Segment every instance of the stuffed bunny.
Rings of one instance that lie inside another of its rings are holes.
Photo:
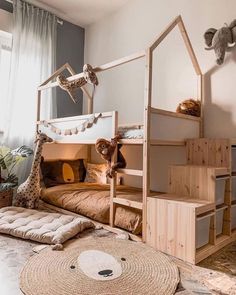
[[[235,46],[236,38],[236,20],[234,20],[229,26],[225,25],[227,26],[221,28],[217,30],[213,28],[208,29],[205,33],[204,36],[205,42],[208,47],[204,49],[208,50],[214,50],[217,58],[216,61],[217,64],[220,65],[223,63],[225,55],[226,50]]]

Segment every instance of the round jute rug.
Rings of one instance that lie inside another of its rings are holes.
[[[69,245],[62,251],[52,251],[50,247],[31,257],[26,264],[23,269],[20,276],[20,287],[23,293],[27,295],[113,295],[165,295],[174,294],[176,288],[179,281],[179,274],[176,265],[166,256],[141,243],[132,242],[127,240],[122,240],[107,238],[90,238],[86,239],[79,239]]]

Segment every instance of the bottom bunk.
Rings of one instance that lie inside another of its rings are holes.
[[[90,218],[104,224],[109,224],[110,202],[110,185],[106,184],[89,183],[83,182],[82,183],[64,184],[42,189],[41,195],[41,199],[45,202],[55,206]],[[117,205],[114,221],[115,226],[126,230],[136,235],[140,235],[142,231],[142,211],[134,208],[124,207],[126,206]],[[117,188],[117,197],[142,203],[142,193],[141,189],[120,185]]]

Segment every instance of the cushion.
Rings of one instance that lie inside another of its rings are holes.
[[[46,187],[49,187],[61,184],[83,182],[85,178],[86,172],[83,159],[78,159],[76,160],[66,160],[46,161],[42,161],[41,164],[41,168],[42,176],[44,183]]]
[[[52,244],[61,244],[63,243],[85,229],[88,228],[94,227],[93,223],[85,218],[66,215],[59,213],[52,213],[30,209],[23,208],[19,207],[5,207],[0,209],[0,233],[8,234],[17,237],[31,240],[36,241],[41,243]]]
[[[85,182],[93,183],[106,184],[107,184],[106,169],[107,171],[107,164],[97,164],[87,163],[86,171],[86,175]]]

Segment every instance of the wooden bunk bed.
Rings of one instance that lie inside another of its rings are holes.
[[[153,52],[171,31],[177,26],[179,29],[193,66],[199,81],[199,95],[198,99],[202,102],[203,90],[203,76],[189,39],[183,22],[181,16],[177,16],[170,24],[155,40],[149,47],[144,50],[97,67],[93,69],[95,73],[103,72],[127,63],[134,62],[139,59],[145,59],[145,86],[144,97],[143,122],[143,138],[124,138],[119,140],[119,143],[126,145],[139,145],[143,147],[143,170],[129,169],[119,169],[118,173],[126,175],[131,175],[135,177],[142,177],[142,202],[138,202],[121,198],[116,196],[117,184],[116,177],[112,178],[110,185],[110,218],[109,229],[117,231],[114,227],[114,219],[116,207],[118,205],[139,209],[142,213],[142,241],[145,242],[147,238],[147,203],[148,199],[151,195],[150,188],[150,146],[185,146],[187,138],[198,138],[203,136],[203,117],[201,111],[201,117],[195,117],[155,108],[152,105],[152,92]],[[52,80],[64,70],[67,69],[72,75],[66,79],[70,82],[82,77],[83,73],[76,74],[70,66],[67,64],[58,70],[48,79],[38,87],[37,129],[52,137],[56,143],[60,144],[67,143],[85,145],[94,145],[97,139],[101,137],[109,140],[117,134],[119,123],[117,111],[93,114],[93,100],[92,96],[84,86],[81,90],[88,99],[88,106],[87,115],[78,116],[54,119],[46,121],[40,117],[41,91],[58,86],[58,82]],[[65,130],[78,126],[96,116],[96,123],[84,131],[68,136],[54,133],[48,126]],[[174,135],[172,131],[172,126],[176,126]],[[116,160],[115,155],[112,160],[114,164]]]

